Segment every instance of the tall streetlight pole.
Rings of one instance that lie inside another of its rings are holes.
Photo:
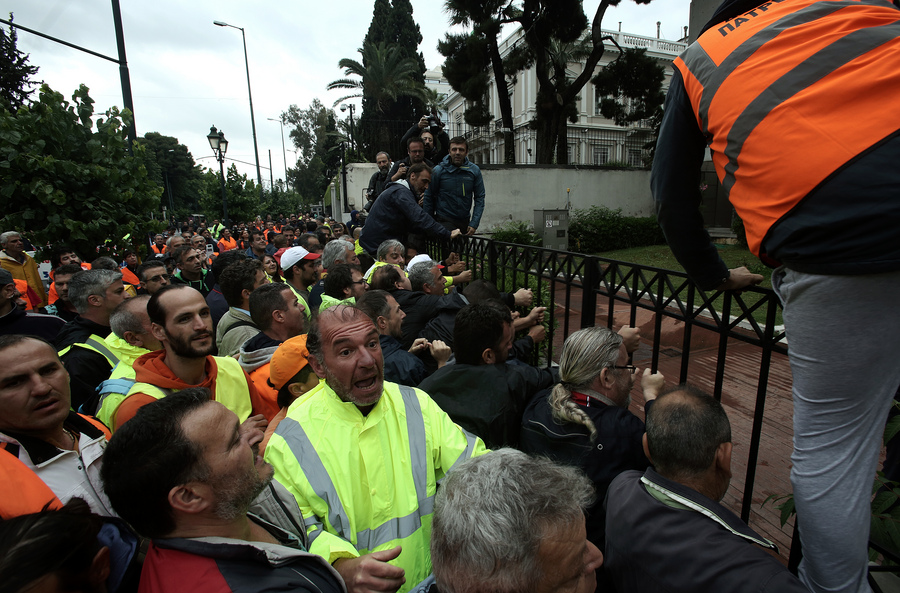
[[[281,125],[281,134],[283,149],[284,169],[285,173],[284,177],[285,185],[287,184],[287,175],[286,154],[286,150],[285,146],[283,130],[284,126],[284,120],[282,119],[267,118],[268,121],[278,121]]]
[[[230,227],[230,223],[228,219],[226,190],[224,172],[224,162],[228,144],[223,131],[217,131],[216,127],[212,126],[207,137],[214,154],[220,165],[220,174],[222,195],[223,215],[223,223],[226,227]]]
[[[342,104],[340,108],[342,112],[346,111],[349,107],[350,113],[350,142],[351,150],[355,150],[354,137],[354,120],[353,118],[355,109],[355,105],[351,103],[347,104]]]
[[[247,53],[245,32],[244,28],[235,26],[219,21],[214,21],[214,24],[221,27],[229,27],[237,29],[241,31],[242,35],[248,86],[248,93],[250,106],[252,133],[259,188],[260,197],[260,201],[264,200],[263,187],[258,152],[257,140],[253,108],[249,69],[249,65]]]

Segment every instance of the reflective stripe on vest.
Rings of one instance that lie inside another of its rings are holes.
[[[418,504],[416,510],[403,517],[395,517],[372,529],[365,529],[354,534],[350,526],[349,517],[344,509],[334,484],[319,456],[301,425],[289,417],[283,419],[278,429],[297,460],[314,492],[328,507],[328,522],[341,538],[352,543],[361,554],[392,541],[409,537],[421,527],[421,518],[433,513],[434,497],[427,495],[428,475],[426,434],[422,409],[414,389],[407,386],[398,385],[406,412],[412,476],[415,486]],[[324,525],[314,516],[305,519],[306,528],[317,527],[316,531],[310,534],[310,545],[324,530]]]
[[[758,254],[765,235],[772,226],[833,173],[900,128],[900,110],[896,110],[895,90],[900,83],[893,58],[900,49],[900,12],[883,0],[772,0],[708,30],[676,60],[701,131],[707,136],[719,179],[746,226],[751,250]]]
[[[82,343],[75,343],[65,348],[58,353],[61,358],[74,347],[79,347],[96,352],[105,358],[112,369],[119,363],[118,357],[109,349],[104,339],[92,334]]]

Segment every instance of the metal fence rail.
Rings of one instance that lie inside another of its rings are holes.
[[[564,338],[579,329],[595,325],[599,302],[607,302],[606,326],[612,328],[616,309],[628,308],[631,326],[635,324],[638,309],[653,312],[654,318],[651,370],[655,372],[659,365],[661,330],[664,317],[684,322],[679,383],[690,382],[689,365],[693,330],[699,328],[719,334],[713,396],[721,401],[730,339],[757,346],[761,352],[747,468],[741,504],[741,519],[749,521],[758,460],[770,365],[773,354],[785,355],[788,351],[783,331],[775,331],[776,316],[781,305],[772,290],[751,287],[740,294],[733,292],[707,292],[700,289],[683,273],[598,257],[535,247],[499,242],[480,237],[469,237],[456,243],[454,248],[469,264],[475,277],[493,281],[502,292],[531,284],[538,302],[546,303],[553,318],[559,307],[567,312],[575,305],[580,307],[581,315],[576,328],[566,312],[552,330]],[[547,339],[546,365],[555,359],[553,339]],[[428,249],[433,255],[441,252],[436,243]],[[754,313],[765,318],[763,324],[756,320]],[[758,300],[752,304],[746,295],[751,294]],[[713,303],[721,296],[721,303]]]

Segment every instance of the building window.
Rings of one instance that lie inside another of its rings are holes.
[[[602,165],[607,163],[610,161],[611,147],[608,145],[594,144],[592,147],[592,165]]]
[[[639,149],[628,149],[627,156],[627,165],[634,167],[639,167],[643,166],[642,151]]]

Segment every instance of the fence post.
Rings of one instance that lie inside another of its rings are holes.
[[[581,328],[592,327],[595,325],[597,302],[596,293],[599,283],[599,277],[598,270],[599,262],[595,257],[589,256],[584,257],[584,273],[582,281],[582,293]]]
[[[490,281],[495,285],[497,285],[498,272],[497,271],[497,256],[496,241],[490,239],[488,247],[488,270]]]

